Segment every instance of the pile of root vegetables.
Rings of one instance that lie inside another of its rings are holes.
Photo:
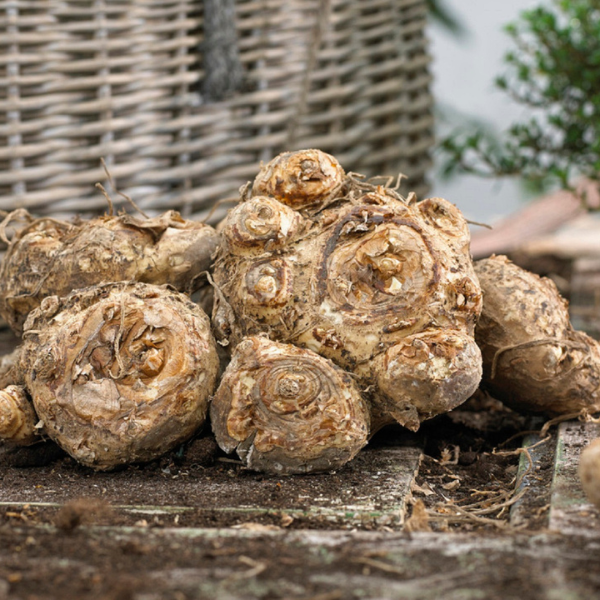
[[[241,190],[241,199],[216,229],[169,212],[149,219],[110,214],[87,221],[64,222],[49,218],[36,219],[21,209],[8,215],[0,227],[7,249],[0,270],[0,313],[23,343],[0,363],[0,437],[8,444],[28,445],[51,439],[82,464],[101,470],[156,458],[190,439],[209,421],[220,448],[235,452],[247,467],[267,473],[288,474],[333,470],[351,460],[378,429],[393,422],[415,431],[423,421],[461,405],[481,386],[514,409],[554,416],[600,410],[600,344],[570,326],[567,307],[552,282],[528,273],[501,256],[472,263],[467,222],[453,203],[436,197],[421,201],[343,170],[335,158],[316,149],[284,153],[259,169],[256,178]]]

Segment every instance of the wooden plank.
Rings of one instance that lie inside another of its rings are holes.
[[[4,528],[0,528],[0,587],[9,598],[57,597],[57,581],[60,586],[60,598],[80,597],[153,599],[165,598],[230,600],[234,599],[275,598],[325,600],[380,598],[392,600],[474,600],[490,598],[526,598],[530,600],[587,600],[598,597],[600,582],[597,572],[600,555],[599,536],[570,538],[553,534],[498,536],[420,533],[409,536],[399,533],[297,531],[184,530],[175,528],[118,530],[82,529],[72,534],[21,526],[8,539]],[[118,557],[109,570],[105,567],[109,556]]]
[[[563,423],[559,426],[554,471],[554,477],[552,483],[551,502],[549,524],[549,529],[559,531],[564,534],[577,535],[597,535],[600,530],[600,513],[587,500],[581,486],[578,474],[579,455],[591,440],[600,437],[600,424],[571,421]]]
[[[575,260],[584,257],[600,257],[600,222],[596,214],[584,214],[568,223],[564,224],[559,230],[551,234],[538,237],[526,242],[519,246],[520,251],[532,257],[550,255],[565,259]]]
[[[87,495],[100,497],[116,510],[125,514],[152,517],[163,515],[177,516],[193,512],[202,522],[202,515],[217,513],[224,520],[233,523],[254,519],[262,515],[287,515],[293,519],[318,520],[341,528],[382,527],[400,528],[404,522],[410,490],[422,456],[422,450],[415,446],[380,446],[363,450],[348,466],[338,470],[334,480],[327,474],[285,478],[271,478],[272,486],[285,491],[288,499],[295,498],[289,505],[279,503],[276,497],[270,505],[264,500],[264,476],[242,473],[242,477],[233,476],[226,481],[214,482],[208,470],[193,479],[183,475],[170,478],[168,472],[154,478],[145,476],[134,469],[109,473],[96,473],[85,470],[75,470],[66,474],[67,480],[55,477],[41,482],[38,477],[39,471],[31,471],[31,477],[12,477],[10,483],[0,470],[5,483],[0,488],[0,507],[31,507],[55,509],[81,496],[82,484]],[[0,330],[0,353],[12,351],[18,341],[8,329]],[[123,502],[124,490],[135,490],[136,503]],[[164,503],[164,485],[171,489],[176,500],[168,504]],[[335,481],[333,489],[327,484],[328,480]],[[252,500],[258,495],[263,499],[257,503]],[[31,484],[32,477],[36,479],[36,485]],[[231,469],[240,470],[238,464]],[[0,445],[0,453],[6,450]],[[373,494],[374,484],[377,493]]]
[[[546,522],[547,510],[550,499],[550,489],[545,472],[548,466],[554,462],[554,455],[556,443],[556,436],[552,435],[546,441],[542,440],[538,434],[530,434],[524,438],[522,447],[525,451],[520,456],[516,482],[515,496],[520,499],[511,506],[510,515],[510,522],[512,526],[518,528],[530,526],[532,523],[539,522],[541,517]],[[540,426],[544,423],[542,418],[535,423]]]
[[[246,473],[242,477],[216,482],[211,480],[210,474],[190,481],[182,478],[165,482],[180,501],[176,503],[164,503],[164,477],[157,481],[140,476],[134,471],[110,473],[86,473],[82,475],[89,483],[90,493],[94,496],[94,489],[103,491],[101,498],[115,510],[125,514],[151,517],[164,515],[172,517],[193,513],[195,519],[202,523],[202,515],[218,514],[221,522],[250,521],[262,515],[286,515],[294,519],[317,520],[331,527],[349,528],[374,527],[400,528],[404,522],[410,490],[421,460],[421,448],[408,447],[375,447],[362,452],[348,465],[337,472],[334,479],[329,474],[267,479],[270,489],[285,491],[284,504],[276,497],[269,503],[263,494],[253,494],[254,490],[264,490],[265,476]],[[73,495],[67,482],[57,481],[57,487],[33,486],[29,478],[12,479],[10,487],[0,488],[0,507],[56,508],[78,497]],[[136,495],[146,501],[138,504],[123,504],[123,486],[136,487]],[[327,485],[327,480],[335,482],[335,488]]]

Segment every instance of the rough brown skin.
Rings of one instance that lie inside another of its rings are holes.
[[[561,298],[554,283],[522,269],[503,256],[495,256],[477,262],[475,267],[484,295],[483,311],[475,332],[477,342],[482,351],[484,372],[483,385],[497,398],[516,410],[555,416],[583,411],[593,412],[600,409],[600,344],[585,334],[574,330],[570,323],[566,300]]]
[[[21,353],[21,349],[20,346],[10,353],[0,357],[0,389],[7,387],[9,385],[24,385],[24,380],[19,364]]]
[[[74,224],[48,218],[34,219],[25,213],[28,224],[19,231],[12,240],[0,268],[0,313],[19,336],[27,316],[47,296],[65,296],[73,290],[103,283],[122,281],[140,281],[159,285],[168,283],[181,291],[192,291],[198,287],[197,276],[208,269],[218,241],[217,233],[210,226],[182,219],[177,212],[170,211],[157,217],[146,219],[138,219],[129,215],[105,216]]]
[[[122,464],[147,461],[157,457],[189,438],[204,423],[210,394],[214,391],[218,370],[218,359],[208,317],[184,295],[164,287],[139,283],[114,283],[78,290],[66,298],[48,297],[29,317],[25,325],[21,362],[26,384],[45,433],[80,463],[101,470],[111,469]]]
[[[249,468],[278,475],[325,471],[337,468],[352,459],[367,442],[369,429],[369,411],[351,377],[328,360],[310,351],[287,344],[273,342],[263,337],[250,337],[238,344],[213,400],[210,409],[212,427],[220,447],[228,452],[236,451]]]
[[[579,474],[583,489],[589,501],[595,505],[600,510],[600,439],[595,439],[583,450],[580,456],[579,470]]]
[[[460,404],[464,398],[472,395],[474,382],[479,381],[481,377],[481,355],[472,338],[467,334],[455,331],[436,331],[415,334],[407,337],[376,357],[373,362],[373,376],[379,389],[382,393],[381,410],[410,429],[417,430],[421,421],[445,412],[456,407],[451,405],[452,400]]]
[[[0,439],[7,440],[16,445],[22,445],[27,446],[41,440],[37,427],[38,419],[24,388],[20,386],[11,385],[0,391]]]
[[[298,210],[325,205],[340,195],[345,181],[345,175],[339,163],[333,156],[316,149],[311,149],[298,152],[283,152],[261,168],[253,183],[252,190],[252,196],[269,196],[294,209]]]
[[[218,290],[213,318],[219,338],[235,347],[245,336],[266,333],[271,339],[292,343],[314,351],[357,375],[363,390],[368,388],[376,426],[395,421],[416,430],[422,420],[453,408],[467,399],[477,388],[481,373],[481,357],[472,336],[481,307],[481,294],[469,253],[469,234],[466,221],[456,207],[440,197],[417,203],[405,200],[389,188],[374,186],[346,175],[337,164],[337,173],[313,179],[309,193],[295,166],[305,163],[335,165],[329,156],[314,150],[286,153],[263,167],[252,187],[252,194],[230,212],[221,229],[223,241],[216,260],[214,278]],[[395,376],[381,374],[386,362],[408,351],[413,342],[418,346],[419,335],[426,340],[417,365],[410,356],[405,363],[411,367],[394,369]],[[431,399],[429,403],[420,397],[421,392]],[[325,181],[327,190],[316,191]]]

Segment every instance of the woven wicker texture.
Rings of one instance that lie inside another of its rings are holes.
[[[237,197],[237,189],[257,172],[259,164],[286,149],[317,147],[335,154],[345,169],[372,175],[405,173],[411,177],[408,188],[423,192],[432,132],[429,62],[423,30],[426,16],[424,0],[236,0],[236,24],[239,56],[243,67],[243,84],[230,98],[214,102],[202,101],[203,2],[179,0],[0,0],[0,209],[27,208],[35,214],[91,213],[106,209],[106,201],[93,185],[107,180],[99,159],[103,157],[118,187],[149,213],[174,207],[187,216],[200,216],[219,199]]]

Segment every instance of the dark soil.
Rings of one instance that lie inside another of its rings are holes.
[[[435,531],[490,531],[508,526],[511,515],[511,499],[525,475],[530,489],[518,502],[519,513],[526,516],[521,526],[532,531],[544,528],[547,523],[547,510],[550,499],[555,440],[552,436],[544,444],[550,451],[537,455],[533,474],[528,461],[521,451],[523,440],[534,430],[539,430],[543,421],[517,414],[493,399],[480,394],[455,411],[440,417],[422,428],[427,440],[424,458],[416,480],[414,499],[420,499],[433,517],[428,525]],[[472,509],[480,510],[484,520],[464,515]],[[451,509],[452,504],[461,507],[463,514]],[[508,502],[508,506],[500,506]]]
[[[222,454],[211,436],[205,435],[158,461],[144,465],[133,465],[116,472],[96,472],[80,465],[50,444],[42,444],[37,450],[41,466],[33,467],[33,450],[29,449],[25,460],[21,450],[0,453],[0,501],[12,512],[11,503],[30,503],[36,507],[29,510],[39,522],[50,523],[59,505],[86,497],[115,508],[103,512],[100,523],[106,525],[133,525],[155,508],[168,507],[173,516],[166,520],[164,516],[154,519],[153,524],[192,527],[222,527],[235,525],[249,521],[279,525],[286,511],[295,515],[291,528],[331,528],[331,518],[314,518],[308,514],[315,505],[334,506],[355,503],[355,498],[376,498],[385,484],[392,485],[396,472],[381,472],[386,467],[376,449],[381,445],[378,441],[344,468],[330,473],[291,477],[275,478],[248,471],[237,461]],[[368,521],[348,523],[349,528],[373,529],[375,525]],[[394,440],[400,444],[415,437],[407,435]],[[376,510],[386,510],[385,502],[373,505]],[[140,509],[136,512],[120,510],[122,506]],[[338,522],[336,528],[344,527],[344,522]],[[51,505],[39,507],[39,503]]]
[[[377,498],[386,482],[397,475],[384,469],[377,449],[393,446],[419,446],[424,448],[424,458],[416,481],[415,496],[424,498],[425,504],[432,508],[441,502],[468,503],[475,493],[512,492],[520,458],[514,451],[523,442],[518,433],[527,429],[528,420],[491,400],[483,398],[471,401],[460,410],[425,424],[417,436],[399,427],[390,427],[379,433],[365,450],[346,466],[332,473],[276,478],[252,472],[220,451],[211,435],[207,433],[159,460],[145,465],[133,465],[116,472],[96,472],[77,463],[50,442],[30,448],[0,450],[0,499],[11,513],[10,503],[32,503],[37,507],[29,510],[39,522],[52,522],[58,505],[87,498],[115,507],[180,507],[175,525],[189,527],[220,527],[237,525],[249,521],[278,525],[288,512],[295,516],[290,528],[374,529],[378,526],[368,520],[345,523],[308,514],[315,505],[355,504],[355,498]],[[132,525],[141,519],[138,515],[115,508],[104,512],[99,523],[106,525]],[[156,524],[174,526],[173,518],[155,517]],[[472,530],[474,523],[452,525],[457,529]],[[383,502],[375,509],[384,510],[390,507]],[[496,449],[508,440],[499,453]],[[46,509],[37,503],[51,504]]]

